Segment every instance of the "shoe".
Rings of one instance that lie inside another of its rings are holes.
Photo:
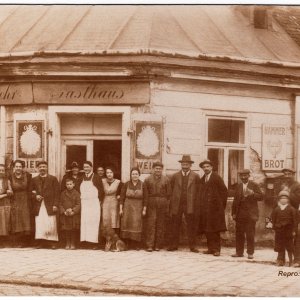
[[[255,257],[251,254],[248,254],[248,259],[253,259]]]
[[[286,263],[282,260],[277,260],[277,261],[276,265],[279,266],[284,266],[285,264]]]
[[[300,267],[300,263],[295,263],[294,262],[293,267],[298,268]]]
[[[218,252],[214,252],[213,255],[214,256],[220,256],[220,252],[216,251]]]
[[[151,248],[147,248],[146,251],[148,252],[152,252],[154,250]]]
[[[194,253],[199,253],[199,250],[195,248],[190,248],[190,251]]]
[[[160,248],[155,248],[154,251],[160,251]]]
[[[52,245],[51,248],[53,250],[57,250],[57,245]]]
[[[214,252],[210,250],[205,250],[207,251],[203,251],[203,254],[213,254]]]
[[[176,251],[179,249],[176,247],[170,247],[166,250],[169,251]]]
[[[76,249],[75,245],[70,245],[72,246],[68,249],[72,250],[76,250]]]
[[[66,245],[65,248],[67,250],[71,249],[70,248],[70,245]]]
[[[230,256],[232,257],[243,257],[245,255],[241,255],[236,253],[232,255]]]

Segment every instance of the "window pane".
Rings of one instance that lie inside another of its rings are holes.
[[[213,165],[213,170],[217,172],[222,178],[224,174],[224,149],[213,148],[209,148],[208,151],[208,159],[211,160],[211,161]]]
[[[245,143],[245,122],[240,120],[220,119],[213,119],[209,118],[208,121],[208,142],[232,143]]]
[[[229,150],[228,163],[228,189],[230,190],[234,190],[238,182],[238,171],[244,168],[244,151],[242,150]]]
[[[81,169],[83,166],[83,162],[86,161],[87,157],[87,146],[83,145],[67,145],[66,152],[66,168],[68,168],[72,162],[76,161]]]

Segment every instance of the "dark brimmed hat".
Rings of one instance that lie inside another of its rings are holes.
[[[79,168],[79,164],[75,161],[71,163],[69,167],[69,169],[78,168]]]
[[[200,162],[199,166],[202,168],[204,164],[208,164],[212,166],[213,166],[212,162],[208,159],[203,160],[202,162]]]
[[[241,174],[239,175],[244,174],[250,174],[250,170],[248,169],[244,169],[239,171],[238,170],[238,174]]]
[[[290,168],[284,168],[283,170],[282,168],[282,173],[287,172],[296,173],[296,171],[294,169]]]
[[[183,155],[181,160],[179,160],[180,163],[184,162],[193,163],[195,162],[191,160],[191,156],[189,155]]]
[[[164,165],[159,161],[157,161],[153,163],[152,167],[154,168],[158,166],[162,167],[163,169]]]

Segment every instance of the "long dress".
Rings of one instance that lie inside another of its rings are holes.
[[[80,237],[80,241],[85,241],[94,243],[98,243],[99,231],[101,211],[100,207],[100,203],[99,199],[98,190],[93,183],[94,173],[90,180],[83,180],[80,186],[81,200],[81,216]]]
[[[124,185],[122,189],[120,202],[123,204],[123,215],[121,221],[121,237],[126,239],[130,239],[136,241],[141,241],[142,229],[142,214],[143,206],[145,206],[144,199],[147,190],[145,189],[144,184],[140,181],[135,185],[130,181]]]
[[[117,198],[117,197],[120,192],[120,184],[121,184],[120,180],[116,179],[110,184],[108,183],[106,178],[102,179],[104,190],[105,195],[103,203],[103,223],[104,231],[106,232],[112,228],[118,228],[120,227],[119,206],[119,202]]]
[[[7,197],[0,199],[0,236],[8,236],[11,230],[11,206],[10,199]],[[0,195],[6,194],[8,189],[8,179],[3,177],[2,181],[0,178]]]
[[[30,184],[29,179],[26,174],[22,174],[20,178],[18,178],[12,173],[11,180],[11,186],[14,194],[12,202],[11,214],[12,224],[12,233],[22,233],[29,234],[31,229],[30,210],[29,196]]]

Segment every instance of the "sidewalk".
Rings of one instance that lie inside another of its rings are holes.
[[[236,259],[229,256],[234,252],[234,248],[223,248],[221,257],[216,257],[209,255],[191,253],[187,250],[172,252],[163,251],[149,253],[144,251],[106,252],[98,250],[78,250],[74,251],[38,249],[14,249],[6,248],[0,250],[1,263],[0,274],[0,283],[4,284],[8,283],[57,288],[69,288],[93,292],[111,292],[115,294],[155,295],[176,296],[182,295],[213,296],[219,295],[226,296],[300,296],[300,285],[298,276],[278,276],[279,271],[300,273],[300,269],[287,267],[279,268],[273,264],[277,254],[271,249],[258,249],[255,254],[255,259],[250,261],[246,257]]]

